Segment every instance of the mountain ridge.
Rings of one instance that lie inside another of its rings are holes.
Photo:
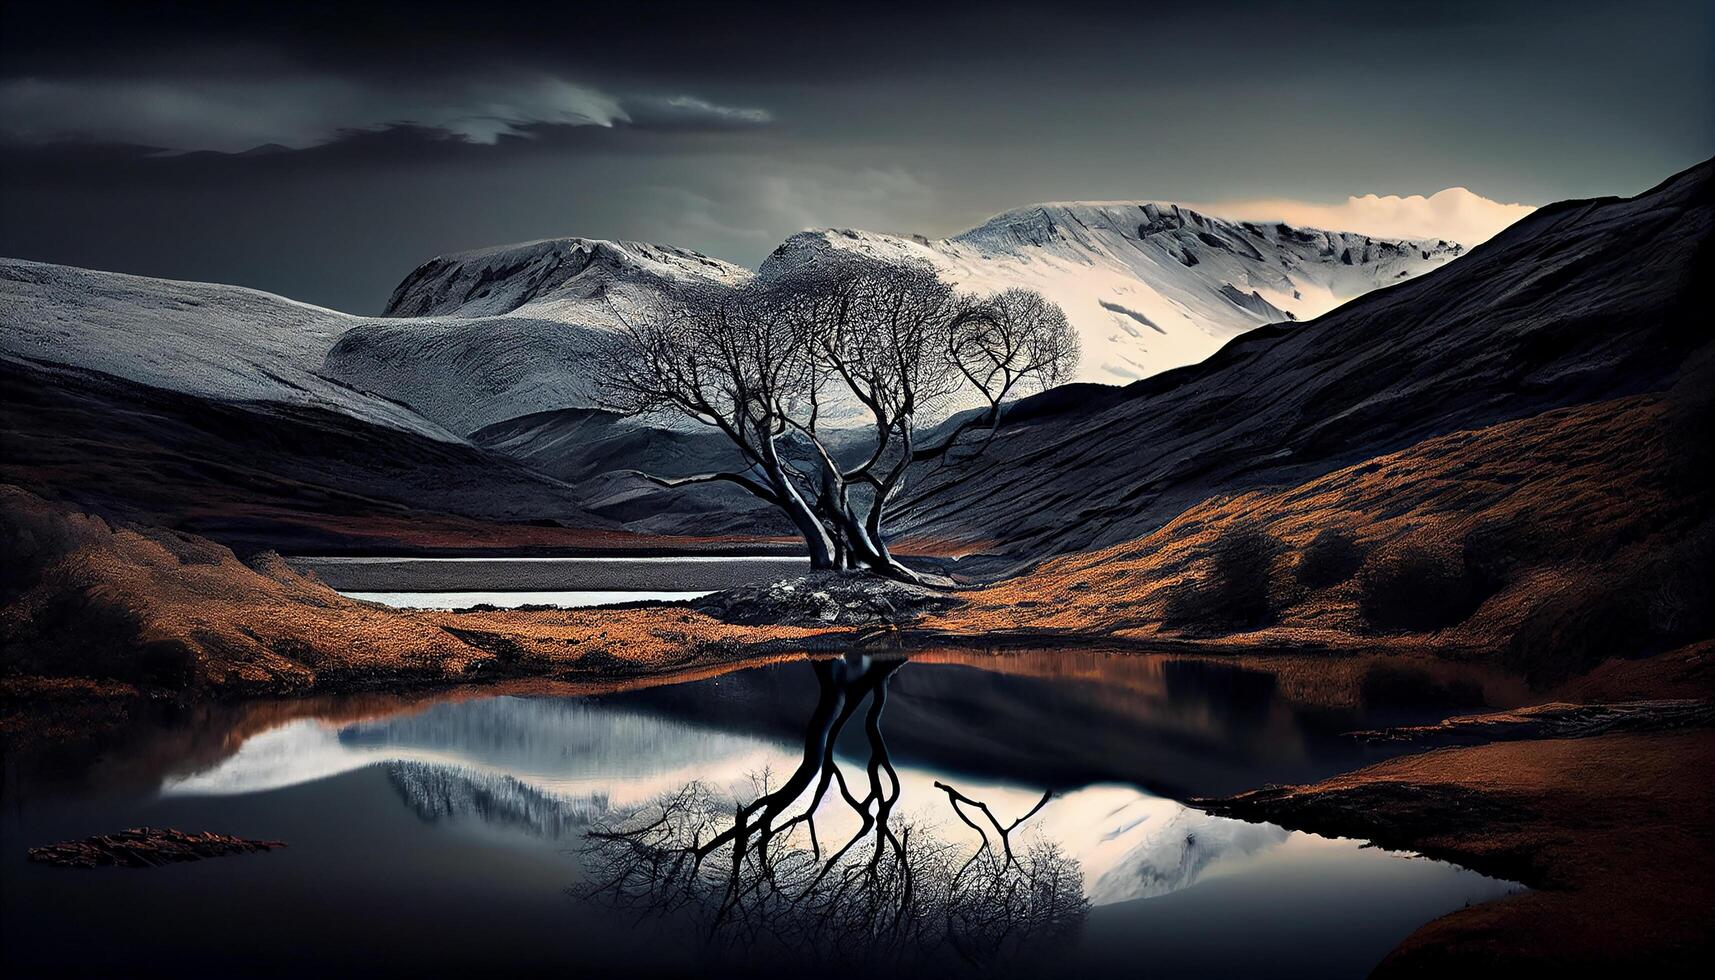
[[[1036,289],[1063,308],[1080,334],[1084,355],[1077,381],[1122,384],[1204,358],[1230,337],[1267,323],[1313,317],[1363,293],[1445,264],[1463,253],[1463,246],[1443,240],[1389,239],[1275,223],[1232,221],[1164,201],[1041,203],[1003,212],[964,232],[940,240],[845,229],[811,230],[791,236],[758,267],[764,278],[832,253],[851,253],[885,261],[927,263],[950,282],[978,292],[993,292],[1017,286]]]
[[[1696,286],[1715,265],[1715,181],[1713,160],[1689,169],[1638,195],[1566,202],[1541,209],[1443,269],[1361,297],[1312,322],[1271,325],[1236,337],[1204,362],[1159,374],[1085,404],[1049,392],[1019,402],[994,443],[1006,466],[947,468],[929,476],[913,491],[899,532],[991,552],[989,572],[1012,569],[1050,555],[1099,547],[1142,536],[1202,499],[1261,486],[1292,485],[1427,438],[1570,404],[1665,388],[1711,335],[1701,324]]]
[[[648,284],[663,287],[698,278],[735,286],[750,278],[750,271],[689,249],[646,242],[618,241],[569,236],[459,251],[437,256],[418,266],[396,287],[382,315],[387,317],[500,315],[514,312],[525,305],[551,299],[589,300],[602,298],[608,289],[625,284]]]

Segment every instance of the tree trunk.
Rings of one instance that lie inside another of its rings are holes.
[[[773,440],[764,443],[763,462],[772,487],[779,499],[779,504],[799,530],[805,541],[812,569],[823,570],[835,569],[839,567],[834,544],[812,507],[807,503],[786,471]]]
[[[843,563],[843,556],[838,554],[835,544],[820,521],[788,483],[782,497],[784,502],[783,507],[804,538],[812,569],[817,570],[839,569]]]

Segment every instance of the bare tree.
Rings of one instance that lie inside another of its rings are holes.
[[[923,579],[890,554],[885,528],[914,463],[952,455],[975,456],[991,442],[1005,402],[1026,385],[1048,386],[1067,376],[1077,360],[1077,339],[1059,308],[1035,293],[1014,289],[989,297],[961,296],[925,266],[892,265],[853,259],[817,263],[737,290],[689,292],[625,325],[599,349],[599,399],[604,406],[628,414],[676,414],[720,430],[738,449],[744,468],[654,481],[670,487],[720,481],[732,483],[780,508],[804,536],[813,568],[862,568],[911,582]],[[983,407],[965,414],[933,447],[920,445],[921,429],[951,408],[973,401]],[[835,452],[833,426],[850,425],[854,405],[868,440]],[[987,436],[974,444],[966,435],[984,429]]]

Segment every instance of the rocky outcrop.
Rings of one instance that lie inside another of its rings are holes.
[[[1568,738],[1591,737],[1617,732],[1665,731],[1715,725],[1715,702],[1697,699],[1640,701],[1614,704],[1576,704],[1557,702],[1506,711],[1448,718],[1437,724],[1354,732],[1351,737],[1372,743],[1406,743],[1431,746],[1535,738]]]
[[[961,599],[933,589],[858,573],[827,572],[715,593],[693,602],[693,609],[729,624],[815,627],[822,626],[898,626],[912,622],[925,613],[947,611],[961,604]]]
[[[59,866],[85,869],[105,866],[132,868],[147,868],[224,856],[269,851],[285,847],[285,843],[277,840],[255,840],[209,832],[189,833],[178,830],[145,827],[28,849],[29,861]]]

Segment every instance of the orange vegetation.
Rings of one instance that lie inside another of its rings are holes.
[[[1505,962],[1508,975],[1671,975],[1697,967],[1715,939],[1715,786],[1705,776],[1715,764],[1715,732],[1507,742],[1407,756],[1308,786],[1261,790],[1212,804],[1216,810],[1330,833],[1347,834],[1448,859],[1533,886],[1530,892],[1454,912],[1417,930],[1376,971],[1383,976],[1491,975]]]
[[[1443,652],[1503,652],[1538,633],[1559,642],[1592,602],[1625,589],[1657,589],[1639,600],[1669,607],[1682,600],[1671,573],[1650,581],[1651,562],[1689,541],[1708,541],[1708,490],[1688,489],[1671,410],[1660,398],[1634,397],[1567,409],[1431,439],[1288,489],[1266,489],[1203,502],[1144,539],[1050,561],[1025,576],[965,595],[970,602],[921,624],[944,634],[1101,636],[1148,642],[1200,637],[1204,649],[1277,647],[1378,648],[1432,647]],[[1450,564],[1461,574],[1483,574],[1471,609],[1437,629],[1384,630],[1368,620],[1363,607],[1366,570],[1402,554],[1427,555]],[[1224,629],[1173,614],[1174,597],[1209,580],[1218,542],[1241,528],[1274,542],[1258,559],[1266,581],[1268,616],[1244,628]],[[1305,585],[1298,572],[1309,542],[1328,529],[1347,531],[1363,566],[1330,584]],[[1589,662],[1632,650],[1592,650]]]
[[[103,683],[233,694],[288,693],[377,682],[444,682],[522,675],[611,677],[692,669],[732,661],[746,654],[813,642],[817,631],[785,627],[737,627],[682,609],[469,613],[405,613],[347,599],[267,554],[246,565],[228,549],[192,535],[151,528],[117,527],[11,487],[0,487],[0,543],[7,565],[0,582],[0,674],[10,695],[36,698],[66,693],[67,677],[97,681],[82,692],[100,696]]]

